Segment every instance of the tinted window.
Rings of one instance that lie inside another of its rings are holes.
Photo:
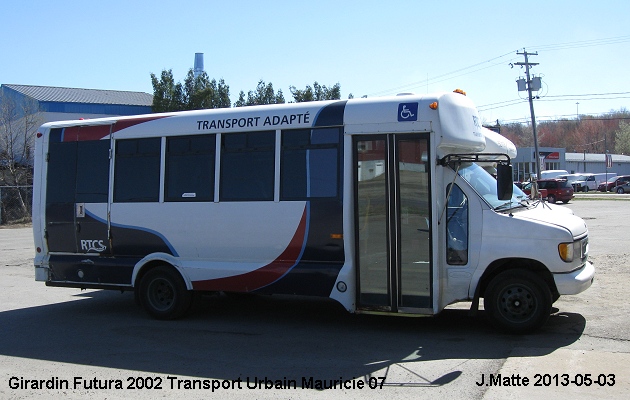
[[[99,203],[104,203],[108,201],[109,181],[109,160],[110,140],[100,140],[72,141],[62,142],[63,134],[63,129],[56,128],[50,131],[50,143],[48,151],[47,203],[72,203],[76,202]]]
[[[96,140],[94,141],[83,141],[77,142],[78,147],[77,162],[76,202],[97,203],[104,203],[108,201],[109,181],[109,158],[110,140]]]
[[[215,150],[216,144],[214,135],[205,135],[201,136],[192,136],[167,138],[166,161],[166,184],[165,201],[212,201],[214,196]]]
[[[265,131],[263,132],[255,132],[228,134],[222,136],[220,196],[220,201],[238,201],[273,200],[274,196],[275,160],[275,131]]]
[[[129,139],[116,141],[116,154],[114,178],[114,202],[155,202],[159,200],[160,164],[160,158],[161,138],[150,138],[146,139]]]
[[[567,181],[562,181],[558,183],[558,186],[561,188],[570,188],[572,187],[570,183]]]
[[[49,148],[47,187],[46,197],[48,203],[75,203],[76,178],[76,161],[77,142],[51,142]]]
[[[448,184],[446,193],[448,197],[447,212],[447,262],[451,265],[464,265],[468,263],[468,204],[467,197],[461,189],[456,185]]]
[[[340,128],[329,128],[325,129],[314,129],[283,131],[282,136],[281,175],[281,200],[294,200],[311,198],[338,197],[340,180],[339,175],[339,161],[341,133]]]

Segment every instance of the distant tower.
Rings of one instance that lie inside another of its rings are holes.
[[[195,53],[195,57],[193,73],[194,73],[194,78],[196,78],[204,72],[204,61],[203,59],[204,53]]]

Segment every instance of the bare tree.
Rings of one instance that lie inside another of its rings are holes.
[[[28,99],[18,103],[13,97],[0,94],[0,184],[7,186],[21,186],[30,185],[32,181],[33,155],[33,146],[36,130],[42,122],[42,119],[35,101]],[[25,199],[26,194],[16,188],[15,195],[24,216],[28,216],[30,212]]]

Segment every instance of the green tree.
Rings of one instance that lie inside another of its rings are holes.
[[[154,93],[152,107],[153,112],[163,112],[184,110],[183,90],[182,85],[174,80],[172,70],[163,70],[159,80],[155,74],[151,73],[151,79]]]
[[[320,85],[316,80],[311,88],[308,84],[304,90],[299,90],[294,86],[290,86],[290,90],[295,101],[296,102],[302,102],[326,100],[339,100],[341,95],[340,90],[340,85],[338,82],[330,88]]]
[[[195,78],[193,69],[189,69],[188,73],[183,86],[183,109],[188,110],[218,108],[229,108],[231,104],[229,96],[229,87],[222,79],[217,82],[215,79],[210,80],[205,71]]]
[[[247,99],[245,99],[245,95],[242,90],[239,94],[239,99],[234,103],[234,107],[238,107],[255,105],[276,104],[281,104],[286,102],[281,89],[275,92],[271,83],[267,84],[262,80],[260,80],[255,91],[249,91],[247,95]]]
[[[620,121],[619,125],[619,129],[615,133],[615,153],[620,154],[630,154],[630,123],[624,121]]]
[[[163,70],[159,79],[155,74],[151,74],[151,79],[154,93],[152,108],[153,112],[161,112],[230,107],[229,87],[222,78],[218,82],[214,79],[210,80],[208,76],[205,72],[196,77],[194,76],[193,69],[189,69],[183,84],[176,82],[173,76],[172,70]]]

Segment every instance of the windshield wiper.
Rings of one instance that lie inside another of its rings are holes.
[[[498,211],[504,209],[508,209],[512,208],[512,204],[518,204],[511,201],[508,201],[494,208],[495,211]]]
[[[494,208],[495,211],[507,210],[510,209],[515,208],[519,206],[527,208],[529,206],[529,202],[528,202],[524,199],[517,202],[511,201],[511,200],[504,203]]]

